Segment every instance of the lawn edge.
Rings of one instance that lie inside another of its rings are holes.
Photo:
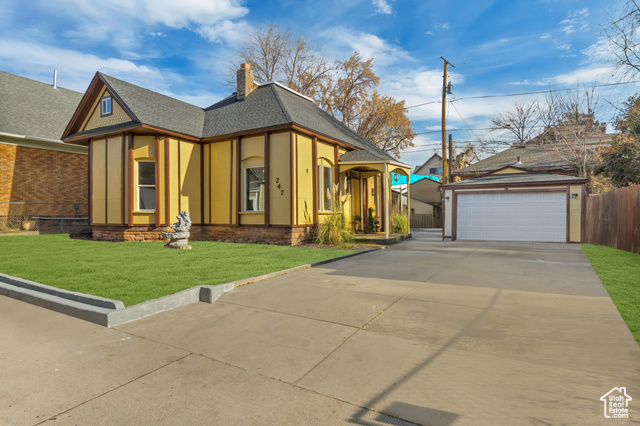
[[[140,319],[197,302],[213,303],[225,293],[233,289],[309,268],[321,266],[329,263],[388,248],[383,246],[298,266],[257,276],[215,285],[200,285],[175,293],[127,307],[120,301],[62,289],[0,273],[0,295],[12,298],[107,327],[112,327]]]

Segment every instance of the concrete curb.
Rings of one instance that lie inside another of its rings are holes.
[[[111,327],[198,302],[213,303],[225,293],[235,288],[302,270],[323,265],[355,256],[379,250],[386,249],[384,246],[320,261],[245,279],[217,285],[206,285],[196,286],[173,294],[125,308],[121,301],[65,290],[16,277],[0,273],[0,294],[9,297],[42,307],[107,327]]]

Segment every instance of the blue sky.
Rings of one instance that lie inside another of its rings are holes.
[[[357,49],[364,58],[375,57],[375,70],[381,79],[380,92],[405,100],[408,106],[439,100],[442,84],[442,55],[457,67],[450,72],[455,89],[453,99],[460,98],[449,107],[448,126],[452,129],[482,129],[488,127],[492,115],[508,109],[514,100],[525,101],[544,98],[542,94],[507,98],[463,99],[474,96],[529,92],[586,84],[619,82],[610,62],[611,53],[601,31],[619,2],[602,0],[558,1],[490,1],[486,0],[460,1],[347,0],[318,2],[286,0],[278,1],[192,0],[30,0],[0,0],[0,70],[43,81],[50,81],[53,69],[59,69],[59,86],[83,92],[97,70],[203,107],[212,104],[232,91],[223,84],[230,58],[250,28],[271,23],[306,36],[313,48],[331,58],[344,59]],[[422,164],[439,147],[440,103],[409,109],[409,115],[419,136],[400,159],[412,165]],[[617,104],[639,89],[632,84],[598,89],[601,121],[610,121],[615,110],[608,103]],[[480,130],[454,132],[454,139],[459,146],[478,137],[500,138],[499,133]]]

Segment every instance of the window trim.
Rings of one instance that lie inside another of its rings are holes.
[[[243,184],[244,188],[244,199],[242,212],[251,213],[264,213],[264,210],[248,210],[247,207],[249,199],[248,186],[248,173],[250,169],[254,169],[265,168],[264,166],[257,166],[253,167],[244,167],[244,180]],[[263,185],[267,186],[266,185],[266,181],[263,181]]]
[[[101,117],[108,116],[113,114],[113,103],[111,95],[107,95],[103,96],[100,100],[100,109]],[[109,108],[108,112],[105,112],[105,107],[107,104]]]
[[[332,211],[333,207],[333,198],[329,199],[329,209],[327,210],[324,209],[324,191],[325,187],[324,182],[324,169],[330,169],[329,180],[329,190],[332,191],[333,185],[333,167],[324,165],[325,164],[317,164],[318,172],[318,186],[317,190],[318,196],[318,213],[327,213]]]
[[[154,198],[157,197],[157,189],[155,183],[155,179],[153,185],[147,184],[140,184],[140,167],[139,167],[141,163],[150,163],[154,164],[154,176],[156,172],[155,161],[153,160],[136,160],[136,182],[137,204],[137,211],[142,212],[155,212],[155,203],[154,208],[150,209],[143,209],[141,206],[141,188],[154,188]]]

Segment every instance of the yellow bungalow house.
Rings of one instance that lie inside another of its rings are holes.
[[[275,82],[261,85],[254,84],[253,73],[248,64],[243,64],[238,73],[237,92],[205,109],[197,107],[100,73],[96,74],[63,135],[64,143],[89,146],[89,175],[90,220],[94,239],[120,241],[156,240],[181,210],[189,210],[193,224],[191,231],[193,239],[294,244],[302,242],[330,210],[334,201],[327,194],[333,184],[339,183],[341,194],[350,193],[352,198],[343,206],[346,219],[351,223],[356,215],[366,219],[369,206],[373,208],[381,226],[380,231],[388,235],[390,228],[390,174],[394,172],[409,176],[410,168],[367,141],[315,105],[312,100]],[[359,230],[368,231],[362,219]]]

